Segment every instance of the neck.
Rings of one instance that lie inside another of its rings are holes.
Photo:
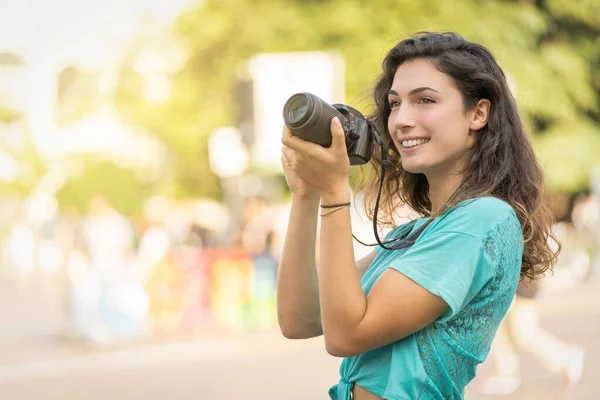
[[[429,195],[432,206],[431,214],[433,215],[437,214],[444,205],[461,184],[463,177],[458,174],[448,174],[450,175],[426,176],[429,184]]]

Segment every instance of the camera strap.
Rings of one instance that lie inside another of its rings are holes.
[[[420,235],[433,220],[432,218],[407,237],[405,234],[400,237],[384,242],[382,242],[379,236],[377,226],[377,218],[379,205],[386,171],[389,164],[386,144],[384,142],[379,135],[376,124],[371,121],[367,120],[367,123],[371,126],[376,143],[380,145],[381,149],[381,173],[379,189],[376,201],[373,219],[373,231],[378,244],[366,244],[362,242],[353,235],[353,238],[363,245],[368,246],[374,246],[378,245],[384,249],[389,250],[395,250],[407,248],[413,245]],[[409,229],[406,229],[407,233],[411,231],[416,221],[412,221]],[[390,244],[390,247],[385,245]]]

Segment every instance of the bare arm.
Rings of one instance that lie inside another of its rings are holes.
[[[393,342],[409,335],[417,331],[432,322],[447,310],[448,306],[442,298],[431,293],[404,275],[394,270],[386,270],[374,284],[367,298],[364,294],[352,255],[352,239],[349,234],[342,233],[351,231],[349,210],[345,209],[326,216],[322,219],[320,236],[321,240],[319,274],[321,318],[327,351],[334,356],[347,357],[357,355]],[[348,202],[349,193],[342,193],[321,198],[324,203],[333,204]]]
[[[320,252],[318,270],[318,296],[312,286],[309,291],[316,294],[311,298],[309,309],[315,314],[308,318],[324,335],[326,348],[330,354],[345,357],[363,353],[401,339],[417,331],[435,320],[449,309],[449,305],[443,300],[398,271],[386,270],[377,280],[366,297],[360,283],[359,267],[354,259],[349,210],[344,207],[323,217],[320,229]],[[321,202],[330,205],[347,203],[350,199],[348,183],[350,164],[345,143],[345,134],[338,118],[333,118],[331,123],[332,143],[329,149],[296,137],[288,130],[284,129],[282,140],[285,163],[284,168],[288,182],[295,183],[293,177],[298,177],[308,186],[315,189],[311,193],[319,193]],[[294,232],[294,240],[305,244],[310,237],[310,274],[314,273],[314,250],[313,227],[309,236],[296,227],[297,212],[292,216],[290,232]],[[282,268],[288,268],[286,273],[281,280],[294,278],[289,262],[297,262],[289,253]],[[296,318],[292,315],[280,320],[283,332],[294,332],[290,327]],[[295,296],[287,305],[280,308],[280,317],[294,308],[289,305],[300,304],[301,296]],[[315,284],[314,274],[311,279],[303,279],[303,283]],[[278,294],[280,300],[287,296],[282,287]],[[291,290],[294,283],[288,280],[285,288]],[[320,307],[320,318],[315,318],[317,307]],[[296,233],[304,233],[304,237],[296,237]],[[292,193],[300,193],[294,189],[291,184]],[[302,276],[296,268],[296,277]]]
[[[280,328],[285,337],[297,339],[315,337],[323,334],[321,320],[317,271],[315,259],[315,253],[317,218],[319,207],[319,199],[301,198],[295,198],[293,202],[281,262],[279,269],[277,287],[277,309]],[[373,251],[356,263],[359,276],[363,274],[374,259],[377,253]]]
[[[318,285],[315,252],[317,221],[319,206],[319,197],[298,197],[293,199],[283,251],[277,279],[277,313],[279,325],[284,336],[288,338],[308,338],[321,335],[322,331],[320,320]]]

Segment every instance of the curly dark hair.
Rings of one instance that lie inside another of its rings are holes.
[[[480,99],[488,99],[491,103],[487,125],[479,131],[476,144],[469,156],[461,185],[437,215],[464,200],[487,196],[492,196],[507,202],[513,207],[520,222],[525,242],[522,261],[521,278],[533,279],[548,270],[553,268],[561,246],[552,232],[554,217],[545,201],[543,173],[524,129],[515,100],[507,83],[505,75],[491,54],[484,46],[468,41],[456,33],[442,33],[420,32],[400,42],[389,51],[382,64],[383,72],[376,81],[374,92],[375,110],[369,117],[377,126],[382,138],[387,143],[389,164],[383,186],[378,223],[393,227],[395,213],[399,205],[406,204],[423,216],[432,215],[428,181],[424,174],[411,173],[403,169],[400,154],[394,145],[387,127],[388,118],[391,111],[388,96],[397,68],[405,61],[417,59],[429,60],[439,71],[451,77],[461,93],[465,110],[472,110]],[[369,165],[373,168],[365,188],[365,208],[368,216],[373,220],[381,167],[381,151],[377,147]]]

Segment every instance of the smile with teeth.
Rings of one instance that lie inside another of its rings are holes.
[[[428,142],[431,139],[417,139],[413,140],[408,140],[402,141],[402,146],[406,148],[414,147]]]

